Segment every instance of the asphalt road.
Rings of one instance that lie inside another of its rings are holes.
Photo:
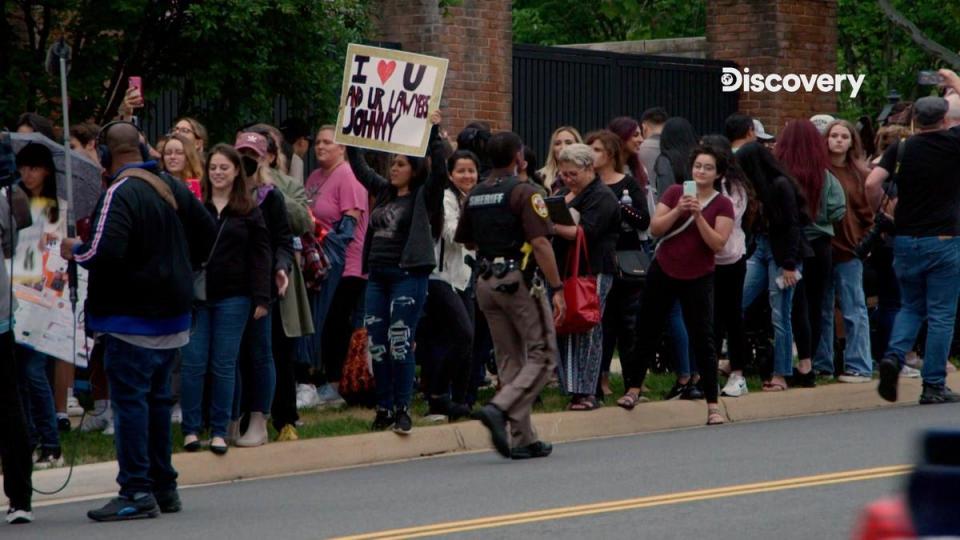
[[[313,474],[183,489],[184,512],[151,520],[124,523],[96,524],[85,519],[85,510],[103,503],[99,500],[36,507],[37,523],[24,527],[0,526],[2,539],[41,538],[153,539],[224,538],[233,540],[269,538],[318,539],[390,530],[399,537],[411,535],[396,529],[414,528],[421,533],[432,532],[421,527],[448,522],[456,523],[434,531],[439,537],[488,538],[736,538],[821,539],[848,538],[860,508],[869,501],[896,491],[906,477],[893,469],[880,469],[894,476],[841,478],[830,474],[913,463],[919,434],[927,427],[960,427],[960,405],[919,406],[693,429],[557,445],[551,458],[519,462],[506,461],[489,451]],[[500,516],[536,511],[547,513],[508,518]],[[728,494],[708,490],[737,485]],[[462,523],[466,519],[493,518],[486,521]]]

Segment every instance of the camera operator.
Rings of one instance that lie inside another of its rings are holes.
[[[898,377],[907,351],[912,348],[922,323],[926,319],[928,326],[922,375],[923,387],[920,404],[960,402],[960,396],[946,387],[946,363],[953,332],[960,286],[960,146],[960,126],[947,129],[945,123],[949,101],[939,97],[924,97],[915,102],[913,110],[917,133],[904,143],[901,159],[897,155],[897,145],[891,145],[866,181],[867,192],[875,204],[880,200],[883,182],[896,171],[897,204],[895,210],[894,268],[901,288],[902,307],[895,320],[889,344],[880,365],[879,393],[885,400],[896,401]],[[960,92],[960,78],[952,71],[943,69],[944,86]]]
[[[119,468],[120,496],[86,515],[95,521],[113,521],[143,518],[179,511],[181,506],[176,487],[177,474],[171,463],[171,408],[170,377],[176,352],[189,341],[194,290],[191,268],[198,265],[210,251],[216,228],[212,218],[181,181],[156,173],[156,162],[145,161],[138,128],[128,122],[115,122],[104,127],[98,139],[105,148],[100,159],[110,178],[110,185],[98,203],[93,216],[95,234],[87,244],[74,237],[62,240],[60,254],[88,269],[88,294],[85,313],[86,329],[103,337],[104,364],[109,383],[115,422],[115,439]]]
[[[29,523],[33,521],[31,506],[32,488],[31,478],[32,470],[31,450],[26,422],[17,385],[18,378],[15,366],[13,320],[14,301],[10,293],[9,278],[5,261],[0,261],[0,434],[0,458],[4,482],[4,491],[9,499],[9,507],[6,517],[7,522],[13,524]],[[10,210],[5,189],[0,194],[0,233],[4,260],[12,255],[16,241],[16,228],[10,215]]]

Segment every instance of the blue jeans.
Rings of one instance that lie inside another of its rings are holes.
[[[412,349],[412,342],[426,299],[428,280],[428,273],[413,273],[397,268],[373,268],[370,272],[366,291],[364,324],[367,329],[374,374],[378,407],[389,409],[396,407],[409,407],[412,397],[415,372],[415,361]]]
[[[897,236],[894,243],[894,266],[901,289],[901,308],[896,318],[885,357],[892,358],[902,365],[906,354],[913,346],[922,322],[927,321],[927,333],[922,374],[924,383],[930,385],[944,385],[946,374],[946,363],[954,329],[958,297],[960,293],[960,237],[923,237]]]
[[[678,299],[674,304],[669,313],[669,317],[665,332],[673,345],[676,365],[675,367],[678,376],[685,377],[697,372],[697,368],[695,362],[691,362],[690,350],[690,339],[684,321],[680,303]],[[654,255],[654,251],[649,243],[644,243],[643,248],[652,261]]]
[[[680,302],[678,300],[673,305],[670,311],[666,329],[666,333],[669,337],[673,345],[677,364],[677,375],[683,377],[689,376],[697,372],[696,362],[691,359],[689,348],[690,341],[684,321]]]
[[[22,406],[25,413],[30,440],[31,448],[41,447],[47,449],[56,449],[61,447],[57,427],[57,421],[53,395],[47,375],[47,367],[48,359],[47,355],[25,346],[17,345],[16,350],[19,360],[19,376]]]
[[[174,402],[170,390],[170,381],[176,349],[148,349],[136,346],[107,334],[104,338],[104,365],[109,384],[116,433],[115,444],[119,467],[118,481],[121,496],[131,497],[137,493],[166,491],[176,488],[177,473],[171,462],[172,443],[171,438],[171,409]]]
[[[272,326],[273,308],[271,308],[265,316],[255,321],[251,314],[243,334],[241,354],[242,362],[237,374],[233,404],[233,420],[240,419],[242,399],[245,405],[244,410],[269,414],[276,388],[276,374],[272,349]]]
[[[834,372],[834,298],[838,295],[846,333],[846,340],[844,354],[844,373],[871,377],[873,370],[873,361],[871,355],[869,321],[863,287],[863,262],[857,258],[846,262],[834,262],[831,277],[825,284],[821,315],[821,335],[814,359],[814,368],[819,371]]]
[[[792,375],[793,363],[792,346],[793,342],[791,316],[794,288],[779,289],[775,280],[783,272],[774,260],[768,237],[764,235],[758,235],[756,239],[756,250],[748,260],[745,278],[742,309],[745,311],[759,296],[766,289],[768,291],[774,335],[774,349],[773,374],[781,376]]]
[[[182,362],[181,373],[181,404],[183,415],[183,434],[200,434],[202,418],[201,411],[205,379],[208,372],[212,375],[210,407],[211,432],[213,436],[225,437],[233,406],[233,400],[238,358],[243,332],[249,317],[251,301],[249,297],[233,297],[198,306],[194,315],[194,324],[190,342],[181,351]]]

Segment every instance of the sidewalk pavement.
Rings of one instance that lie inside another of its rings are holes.
[[[391,432],[384,432],[276,443],[249,449],[233,448],[226,456],[220,457],[208,452],[175,454],[173,458],[181,486],[196,485],[376,464],[458,452],[487,450],[491,448],[489,434],[479,421],[468,421],[437,426],[417,427],[410,436],[399,436]],[[900,379],[900,402],[892,404],[883,401],[876,392],[877,381],[869,384],[833,384],[810,389],[791,389],[785,392],[763,393],[757,392],[738,398],[721,398],[721,405],[728,422],[732,423],[912,405],[916,405],[921,389],[920,379]],[[612,406],[593,411],[534,414],[534,423],[539,434],[544,440],[557,443],[601,437],[618,436],[703,426],[706,420],[706,407],[702,401],[662,401],[640,404],[631,412]],[[116,493],[117,462],[76,466],[68,487],[56,496],[35,496],[36,503],[93,498]],[[37,489],[49,491],[63,484],[68,468],[34,472],[33,481]],[[960,373],[952,373],[947,382],[955,388],[960,387]]]

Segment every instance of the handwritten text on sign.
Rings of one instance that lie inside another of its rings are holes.
[[[438,106],[445,76],[447,61],[443,59],[390,50],[350,44],[348,49],[340,111],[338,118],[336,139],[339,143],[411,155],[421,156],[425,154],[430,128],[428,117],[430,111]]]

